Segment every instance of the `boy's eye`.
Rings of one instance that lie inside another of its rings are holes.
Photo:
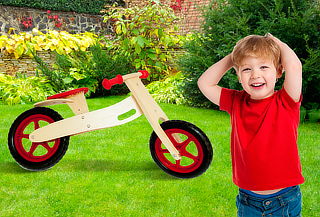
[[[249,71],[251,69],[249,68],[245,68],[241,71],[244,72]]]
[[[264,69],[270,68],[267,66],[262,66],[259,68]]]

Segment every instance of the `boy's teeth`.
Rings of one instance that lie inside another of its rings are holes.
[[[265,83],[261,83],[257,84],[250,84],[254,87],[258,87],[263,85]]]

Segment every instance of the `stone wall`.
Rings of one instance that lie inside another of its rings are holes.
[[[44,31],[46,29],[66,31],[72,33],[79,33],[89,31],[99,33],[110,33],[112,29],[111,24],[102,22],[103,16],[86,14],[80,14],[69,12],[50,11],[50,14],[48,11],[29,8],[5,6],[0,6],[0,35],[7,34],[9,30],[13,33],[26,32],[30,31],[34,28]],[[29,75],[34,74],[37,65],[30,57],[23,56],[16,60],[13,55],[7,57],[0,52],[0,73],[4,73],[14,75],[17,73],[26,73]],[[47,52],[38,52],[38,55],[46,62],[50,64],[54,63],[54,54]],[[25,20],[27,24],[31,17],[32,22],[31,26],[23,24]]]
[[[35,27],[41,30],[47,29],[64,30],[73,33],[78,33],[88,31],[92,31],[102,33],[108,33],[112,32],[112,26],[108,23],[102,23],[102,17],[97,15],[79,14],[71,12],[66,12],[52,11],[49,13],[44,10],[25,8],[4,6],[0,6],[0,34],[7,34],[10,28],[14,28],[14,33],[18,33],[21,31],[30,31]],[[203,21],[201,8],[209,5],[210,0],[183,0],[179,1],[175,0],[160,0],[164,3],[172,7],[177,15],[182,18],[180,24],[180,33],[183,34],[195,31],[200,31],[200,27]],[[37,65],[33,60],[28,57],[22,57],[17,60],[12,56],[5,56],[0,53],[0,73],[4,73],[14,75],[18,72],[30,74],[34,74]],[[46,62],[50,64],[54,63],[54,54],[47,52],[38,52],[38,55]],[[148,0],[126,0],[126,6],[129,7],[138,6],[142,7],[148,3]],[[32,16],[32,26],[26,28],[26,26],[22,24],[23,20],[27,20]],[[52,16],[57,16],[61,21],[62,25],[59,27],[55,25],[56,23]]]
[[[40,31],[46,29],[57,30],[61,30],[66,31],[70,33],[79,33],[89,31],[99,33],[104,33],[109,32],[112,28],[109,24],[101,21],[103,20],[102,16],[97,15],[83,14],[79,14],[72,12],[50,11],[48,14],[48,11],[35,9],[31,8],[17,7],[5,6],[0,6],[0,33],[5,34],[9,32],[10,28],[13,28],[14,33],[18,33],[22,31],[26,32],[30,31],[34,28],[38,28]]]
[[[25,73],[28,75],[35,75],[37,64],[33,59],[26,56],[23,56],[18,59],[15,59],[13,55],[10,56],[1,54],[0,52],[0,73],[3,73],[14,76],[18,73]],[[45,51],[38,51],[37,54],[43,61],[49,64],[49,65],[54,63],[55,57],[53,53]]]
[[[34,28],[38,28],[40,30],[50,29],[66,31],[70,33],[79,33],[87,31],[92,31],[98,33],[110,33],[113,29],[109,22],[105,23],[101,21],[104,19],[100,15],[80,14],[72,12],[52,11],[49,13],[44,10],[29,8],[5,6],[0,5],[0,34],[4,34],[8,33],[9,29],[13,28],[15,33],[22,31],[30,31]],[[200,31],[203,20],[202,16],[203,14],[202,9],[208,6],[211,0],[162,0],[160,1],[174,9],[176,15],[182,19],[179,24],[181,35],[195,31]],[[127,7],[139,6],[142,7],[147,4],[148,4],[149,0],[125,0]]]

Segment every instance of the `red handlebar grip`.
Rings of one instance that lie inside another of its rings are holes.
[[[139,70],[138,73],[139,71],[142,75],[141,74],[140,78],[144,78],[143,79],[148,77],[149,75],[148,71],[146,70]]]
[[[116,77],[109,80],[108,79],[104,79],[102,83],[103,87],[108,90],[110,90],[113,85],[118,84],[122,84],[123,82],[123,77],[121,75],[117,75]]]

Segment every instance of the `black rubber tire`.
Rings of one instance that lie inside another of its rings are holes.
[[[162,143],[154,131],[150,138],[150,149],[151,155],[156,164],[164,171],[169,174],[175,177],[180,178],[191,178],[196,177],[204,173],[209,167],[211,163],[213,157],[213,153],[211,144],[208,138],[203,131],[194,125],[188,122],[179,120],[171,120],[162,123],[161,126],[167,135],[178,133],[188,135],[186,140],[196,143],[198,154],[193,158],[200,158],[195,161],[191,164],[191,168],[185,170],[186,166],[181,165],[181,160],[180,162],[176,161],[173,163],[168,160],[161,155],[160,151],[168,152],[165,148],[160,147],[161,151],[158,145]],[[172,135],[168,137],[179,151],[178,145],[182,147],[184,142],[180,143],[173,141]],[[184,146],[184,152],[188,152]],[[190,144],[187,142],[186,141],[187,147]],[[179,153],[183,156],[182,152]],[[168,155],[171,157],[171,155],[167,154]]]
[[[21,139],[21,144],[16,141],[20,141],[18,129],[22,128],[22,135],[27,126],[23,128],[22,124],[24,125],[28,122],[29,118],[32,123],[33,117],[44,117],[44,119],[50,119],[51,122],[55,122],[63,119],[60,114],[53,110],[49,108],[43,107],[36,107],[26,111],[19,116],[17,118],[13,123],[10,129],[8,136],[8,144],[10,152],[12,156],[21,167],[27,170],[34,171],[39,171],[46,170],[52,167],[60,161],[66,152],[68,148],[69,140],[69,136],[63,137],[52,141],[56,147],[50,154],[47,159],[32,159],[32,156],[28,158],[28,152],[25,150],[26,155],[20,153],[24,152],[19,150],[23,149],[22,138]],[[30,147],[29,154],[30,155],[31,149]],[[32,145],[37,143],[31,143]],[[37,148],[39,146],[34,146]]]

